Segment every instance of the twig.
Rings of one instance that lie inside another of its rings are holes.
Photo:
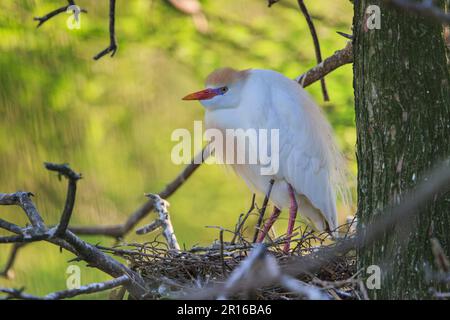
[[[309,300],[329,300],[329,297],[323,293],[323,291],[316,287],[286,275],[281,275],[279,281],[281,286],[292,292],[305,297]]]
[[[43,297],[39,297],[24,293],[22,289],[0,288],[0,292],[7,294],[6,299],[12,299],[35,300],[58,300],[70,298],[84,294],[88,294],[105,291],[110,289],[130,283],[130,279],[127,275],[123,275],[117,278],[103,282],[97,283],[92,283],[88,285],[82,286],[79,288],[60,291],[54,292],[47,295]]]
[[[50,171],[55,171],[68,179],[68,187],[65,205],[60,220],[60,222],[55,232],[55,236],[58,237],[64,234],[69,224],[74,206],[75,202],[76,194],[76,184],[79,179],[81,179],[81,175],[75,172],[66,164],[61,164],[45,163],[46,169]]]
[[[271,179],[269,183],[269,187],[264,199],[263,204],[263,205],[260,211],[259,216],[257,223],[255,227],[255,231],[253,239],[253,243],[255,243],[257,241],[259,230],[260,230],[263,219],[267,206],[273,186],[274,182],[274,179]]]
[[[253,194],[252,196],[252,200],[251,205],[249,209],[242,219],[240,219],[237,226],[236,227],[233,237],[231,241],[231,244],[234,244],[236,242],[236,238],[240,235],[242,228],[244,225],[249,216],[254,209],[255,208],[255,204],[256,194]]]
[[[349,40],[353,40],[353,35],[345,33],[340,31],[336,31],[336,33]]]
[[[111,53],[112,58],[115,54],[118,48],[115,34],[115,8],[116,0],[109,0],[109,27],[110,41],[110,45],[105,49],[93,57],[94,60],[98,60],[107,54]]]
[[[274,4],[280,1],[281,0],[268,0],[268,6],[269,8]]]
[[[305,73],[296,78],[296,81],[300,83],[302,87],[306,87],[338,68],[346,64],[353,62],[353,49],[352,44],[349,40],[345,48],[337,51],[331,56],[323,61],[322,62]]]
[[[47,21],[56,16],[67,11],[70,6],[75,5],[75,1],[71,0],[68,0],[68,5],[58,8],[54,10],[43,16],[38,17],[34,17],[34,20],[39,22],[38,23],[37,28],[38,28],[42,25]],[[87,13],[87,10],[83,9],[80,9],[81,12],[86,13]]]
[[[180,247],[177,241],[167,208],[168,208],[169,204],[166,200],[162,199],[159,195],[153,194],[148,194],[147,197],[151,199],[154,203],[154,208],[158,215],[159,216],[156,223],[154,222],[149,225],[139,229],[135,232],[138,234],[144,234],[154,230],[158,227],[161,227],[163,230],[163,235],[167,242],[169,249],[179,251]]]
[[[22,243],[16,243],[12,246],[11,251],[9,257],[3,270],[3,271],[0,272],[0,276],[4,277],[8,279],[12,278],[11,273],[12,268],[17,257],[18,251],[26,244]]]
[[[66,230],[62,235],[56,236],[56,228],[48,229],[44,223],[38,211],[30,198],[30,193],[26,192],[19,192],[12,194],[0,194],[0,205],[18,205],[24,210],[33,226],[22,228],[0,219],[0,227],[17,234],[14,236],[9,236],[0,238],[0,243],[12,243],[31,242],[45,240],[57,245],[75,254],[78,260],[84,260],[91,266],[96,268],[116,278],[126,275],[132,280],[126,287],[127,289],[134,298],[139,299],[146,293],[145,283],[139,274],[135,272],[103,252],[94,246],[82,240],[70,231]],[[67,167],[61,171],[69,175],[71,170]],[[50,168],[62,168],[54,164],[46,164]]]
[[[257,244],[246,259],[233,271],[219,292],[222,292],[217,299],[226,299],[238,293],[244,293],[270,285],[279,285],[287,289],[292,293],[303,296],[309,299],[316,300],[323,300],[328,298],[320,289],[312,285],[307,284],[289,276],[282,274],[282,271],[275,257],[267,252],[267,247],[263,244]]]
[[[21,207],[26,214],[33,227],[41,231],[45,229],[44,223],[37,210],[30,198],[34,195],[30,192],[26,192],[21,191],[11,194],[0,194],[0,205],[17,205]]]
[[[13,233],[20,234],[22,234],[22,228],[14,224],[9,222],[2,219],[0,219],[0,228],[3,229],[4,229]],[[6,205],[1,201],[0,201],[0,205]],[[5,194],[0,194],[0,199],[3,195]]]
[[[313,40],[315,50],[316,60],[319,65],[322,61],[322,57],[321,53],[320,44],[314,24],[306,6],[303,0],[297,0],[298,4],[301,11],[304,16],[307,23]],[[324,77],[323,76],[320,80],[324,101],[329,101],[329,97]]]
[[[279,270],[273,265],[277,266],[277,262],[273,256],[267,254],[267,247],[263,244],[257,244],[246,259],[241,263],[239,267],[235,268],[219,292],[222,292],[218,299],[223,300],[244,290],[249,291],[272,282],[278,277]]]
[[[221,228],[219,233],[220,243],[220,254],[221,260],[222,272],[224,276],[226,272],[225,264],[224,253],[224,241],[223,236],[224,230],[225,229]]]

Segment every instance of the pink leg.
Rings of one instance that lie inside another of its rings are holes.
[[[264,241],[265,237],[274,223],[277,219],[281,212],[281,210],[276,207],[275,206],[271,215],[267,221],[264,225],[262,232],[260,232],[257,241],[257,243],[260,243]]]
[[[290,184],[288,184],[288,188],[290,200],[290,204],[289,217],[287,232],[287,237],[291,236],[293,232],[296,216],[297,215],[298,205],[295,196],[295,194],[294,190]],[[283,251],[286,253],[288,253],[290,249],[290,245],[291,239],[289,238],[285,244]]]

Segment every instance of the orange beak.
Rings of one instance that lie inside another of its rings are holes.
[[[218,93],[213,89],[205,89],[194,93],[192,93],[184,97],[182,100],[207,100],[212,98],[218,95]]]

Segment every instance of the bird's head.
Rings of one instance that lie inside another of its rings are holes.
[[[190,94],[184,97],[183,100],[199,100],[204,107],[212,110],[219,109],[234,108],[238,106],[241,98],[241,92],[245,82],[249,74],[249,70],[238,71],[231,68],[221,68],[211,73],[206,80],[206,89]]]

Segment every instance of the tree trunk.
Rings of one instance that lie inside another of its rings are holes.
[[[354,84],[357,138],[358,183],[358,231],[363,231],[387,206],[401,202],[404,195],[421,181],[430,168],[450,155],[450,89],[442,25],[384,4],[384,0],[354,0]],[[450,194],[439,197],[419,211],[415,217],[386,232],[382,239],[358,252],[358,263],[364,275],[369,265],[378,265],[381,269],[381,288],[368,290],[369,297],[375,299],[411,299],[428,298],[432,294],[429,289],[438,284],[429,282],[427,275],[429,270],[435,268],[431,249],[430,238],[437,238],[448,257],[450,245]],[[381,10],[381,29],[368,29],[366,9],[370,5],[377,5]],[[405,229],[408,225],[413,227]]]

